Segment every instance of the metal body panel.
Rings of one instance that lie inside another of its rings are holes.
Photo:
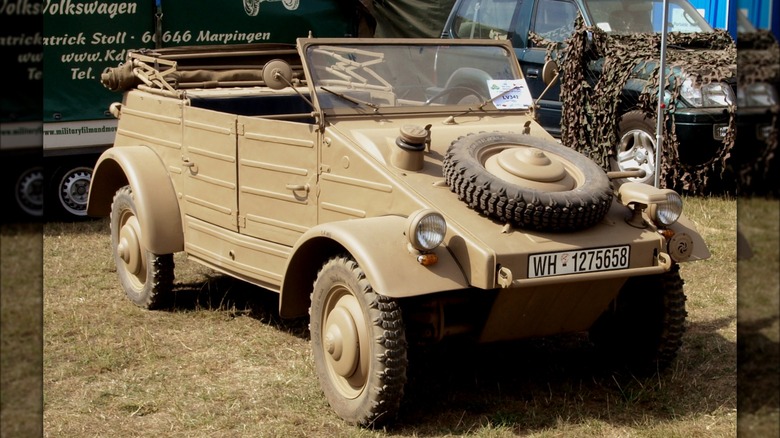
[[[289,246],[293,245],[306,230],[317,223],[316,189],[317,185],[317,149],[319,134],[314,124],[274,121],[260,118],[240,117],[238,143],[238,198],[241,221],[240,233]]]
[[[238,207],[237,184],[236,115],[224,113],[185,106],[183,112],[182,154],[180,159],[184,175],[182,187],[184,214],[225,228],[237,231],[238,227],[237,221]]]

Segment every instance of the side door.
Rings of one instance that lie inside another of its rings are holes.
[[[184,215],[233,231],[237,231],[237,188],[236,179],[237,175],[236,154],[236,115],[186,106],[183,111],[182,162],[182,198],[180,202]]]
[[[516,54],[534,100],[538,99],[537,120],[547,131],[556,136],[560,135],[560,128],[562,108],[560,100],[560,81],[558,80],[548,89],[542,78],[542,72],[546,59],[547,49],[546,45],[536,45],[528,35],[531,31],[551,41],[562,42],[573,33],[578,10],[577,6],[573,1],[565,0],[538,0],[534,2],[526,0],[521,11],[521,18],[518,22],[517,37],[513,42],[522,40],[522,44],[513,44],[516,48]]]
[[[291,247],[305,231],[317,224],[317,201],[318,126],[311,124],[240,116],[238,120],[238,169],[239,177],[238,198],[240,214],[240,233]]]

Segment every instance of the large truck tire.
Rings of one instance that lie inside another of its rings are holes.
[[[37,219],[43,217],[44,205],[44,189],[45,183],[44,170],[42,166],[33,166],[35,167],[24,168],[15,181],[13,188],[14,196],[13,201],[18,212],[24,217],[31,219]]]
[[[78,221],[90,219],[87,213],[87,206],[90,186],[94,168],[98,155],[90,153],[73,156],[54,156],[45,158],[47,183],[45,197],[45,216],[47,220],[60,221]]]

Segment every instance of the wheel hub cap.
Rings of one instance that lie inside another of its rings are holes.
[[[647,134],[642,131],[630,131],[621,138],[621,150],[618,154],[617,158],[617,162],[619,170],[624,171],[640,169],[644,170],[646,174],[644,178],[629,178],[630,181],[644,183],[648,183],[654,179],[655,170],[654,155],[655,145],[653,139]]]
[[[353,374],[358,364],[358,353],[360,348],[357,330],[353,319],[349,311],[342,307],[337,307],[329,315],[323,341],[324,348],[328,354],[333,370],[339,375],[346,378]]]
[[[573,189],[576,183],[563,164],[559,160],[539,149],[531,147],[510,147],[488,158],[484,167],[492,174],[508,182],[522,186],[547,191],[565,191]]]
[[[128,271],[134,275],[138,275],[141,271],[143,265],[142,260],[141,248],[137,230],[138,226],[137,220],[133,217],[126,222],[120,230],[119,239],[117,246],[117,254],[125,264]]]
[[[643,163],[647,161],[647,152],[643,149],[637,149],[635,152],[635,160],[639,163]]]

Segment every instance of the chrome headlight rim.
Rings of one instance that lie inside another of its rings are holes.
[[[681,196],[676,191],[669,189],[665,189],[664,194],[666,199],[664,201],[653,203],[650,207],[648,213],[655,224],[662,227],[667,227],[672,225],[678,221],[682,215],[683,209],[683,201]]]
[[[736,100],[734,93],[730,86],[724,82],[717,82],[701,83],[693,77],[688,77],[682,84],[679,89],[680,97],[687,105],[697,108],[724,108],[734,104]]]
[[[440,213],[432,209],[421,209],[411,214],[407,220],[406,235],[409,242],[412,247],[417,250],[423,252],[431,251],[443,243],[447,228],[445,219]]]

